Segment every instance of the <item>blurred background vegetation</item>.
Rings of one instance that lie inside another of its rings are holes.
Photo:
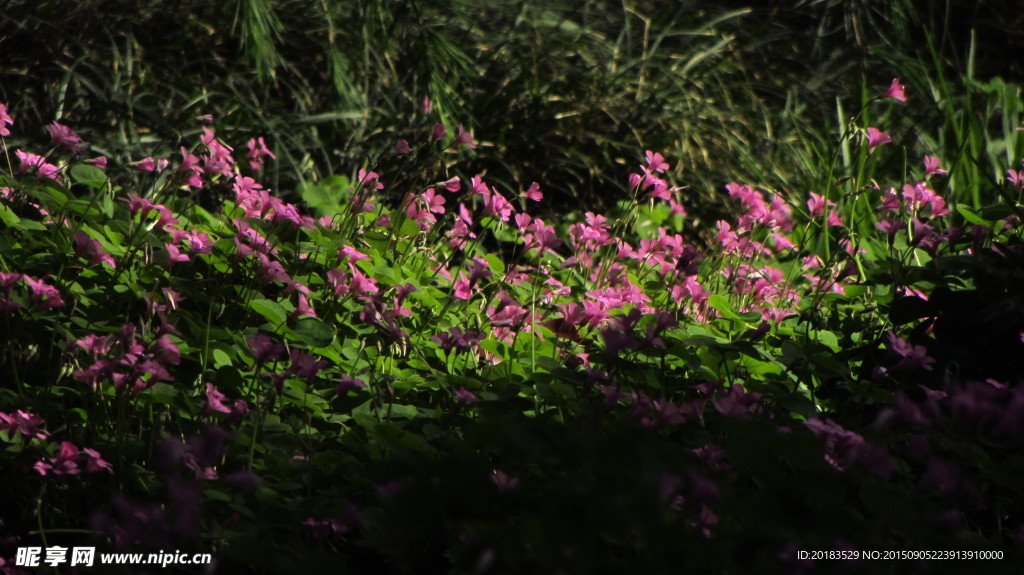
[[[889,108],[887,124],[896,144],[908,147],[908,165],[916,165],[925,151],[941,155],[962,200],[993,189],[1004,164],[1020,161],[1021,83],[1023,76],[1024,14],[1013,1],[809,0],[800,1],[612,0],[449,0],[176,0],[7,0],[0,26],[0,97],[20,125],[33,126],[59,120],[83,134],[92,152],[122,163],[178,152],[160,141],[194,145],[202,125],[195,118],[210,113],[223,140],[237,146],[261,134],[279,157],[261,180],[286,197],[308,183],[371,166],[396,185],[408,160],[392,153],[397,138],[424,145],[434,121],[473,131],[479,146],[459,153],[461,174],[485,173],[488,182],[513,192],[540,181],[550,210],[608,209],[625,193],[626,179],[647,148],[664,153],[673,165],[673,181],[690,186],[684,199],[696,230],[718,219],[725,209],[724,184],[734,180],[770,186],[799,199],[820,186],[847,119],[898,76],[907,87],[908,104]],[[14,137],[45,145],[46,134],[15,131]]]

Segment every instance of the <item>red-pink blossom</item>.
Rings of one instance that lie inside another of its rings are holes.
[[[9,136],[10,132],[7,126],[15,124],[8,112],[8,108],[6,104],[0,102],[0,136]]]
[[[886,91],[882,94],[881,99],[886,99],[891,98],[902,102],[906,102],[905,92],[904,94],[905,86],[899,84],[899,78],[894,78]]]
[[[868,148],[872,149],[881,145],[892,142],[891,137],[887,134],[873,127],[869,127],[867,130]]]
[[[76,154],[83,152],[83,147],[78,144],[82,144],[82,139],[72,130],[66,126],[62,125],[55,121],[45,127],[51,137],[51,145],[59,145]]]

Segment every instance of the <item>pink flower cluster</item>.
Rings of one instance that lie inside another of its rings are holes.
[[[70,441],[63,441],[56,456],[40,460],[32,467],[41,475],[48,476],[79,475],[83,470],[87,473],[95,473],[103,471],[113,473],[113,468],[111,464],[103,459],[100,453],[95,450],[87,448],[81,450]]]
[[[59,291],[54,286],[47,284],[41,279],[35,279],[28,275],[15,272],[0,272],[0,313],[12,313],[17,310],[26,307],[24,302],[26,298],[16,299],[13,295],[17,286],[22,285],[28,287],[28,303],[35,309],[49,309],[63,306],[64,302]]]
[[[155,338],[147,344],[137,333],[136,325],[124,324],[117,336],[94,334],[73,342],[74,346],[84,351],[88,360],[92,362],[87,368],[75,371],[74,377],[96,391],[104,381],[113,384],[116,390],[129,389],[134,395],[161,381],[173,381],[168,368],[180,364],[180,354],[177,346],[170,338],[170,334],[178,334],[170,324],[162,324],[156,329]]]

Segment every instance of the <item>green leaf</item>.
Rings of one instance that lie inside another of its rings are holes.
[[[71,180],[76,183],[99,189],[103,187],[107,181],[107,177],[103,170],[88,164],[77,164],[71,167],[70,174]]]
[[[218,368],[227,365],[231,365],[231,360],[227,353],[220,349],[212,349],[213,364],[215,368]]]
[[[958,204],[956,207],[958,212],[969,222],[976,225],[991,226],[992,222],[987,221],[964,204]]]
[[[258,299],[251,302],[252,309],[264,317],[275,327],[279,326],[285,322],[287,318],[287,313],[280,303],[265,299]]]
[[[737,320],[741,320],[740,316],[733,310],[727,298],[719,294],[713,294],[707,298],[707,303],[721,314],[723,318]]]
[[[496,256],[494,254],[488,253],[484,257],[492,271],[496,275],[504,275],[505,271],[505,266],[503,262]]]
[[[839,345],[837,337],[834,333],[827,331],[817,331],[816,335],[818,342],[827,347],[833,351],[838,353],[841,349]]]
[[[4,224],[10,227],[16,227],[21,220],[6,204],[0,202],[0,220],[2,220]]]
[[[306,317],[297,321],[296,325],[292,330],[296,337],[303,343],[310,347],[325,347],[329,346],[333,343],[335,336],[335,329],[318,318]]]

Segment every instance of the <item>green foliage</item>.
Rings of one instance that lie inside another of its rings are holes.
[[[791,87],[746,35],[753,10],[694,11],[690,5],[586,3],[578,9],[536,4],[244,2],[163,13],[149,9],[105,21],[106,35],[89,36],[100,17],[88,1],[62,14],[60,1],[14,6],[13,38],[33,40],[9,64],[67,65],[62,51],[39,40],[41,26],[75,30],[64,39],[90,55],[64,70],[60,97],[27,81],[3,143],[11,163],[0,179],[0,477],[9,490],[0,509],[0,539],[14,537],[18,546],[96,545],[99,550],[212,552],[224,569],[260,572],[522,573],[717,572],[789,573],[802,568],[799,550],[947,549],[1004,552],[986,566],[1013,571],[1024,523],[1020,484],[1024,307],[1019,87],[1001,79],[947,80],[942,42],[918,54],[897,49],[918,15],[906,1],[873,11],[859,3],[814,3],[825,28],[838,13],[862,43],[870,30],[898,55],[911,106],[881,95],[889,81],[856,76],[857,99],[835,101],[821,88],[831,69]],[[182,54],[156,55],[144,30],[194,30],[196,47],[174,38]],[[52,116],[79,130],[42,149],[31,135]],[[590,188],[618,189],[601,210],[578,202]],[[794,134],[765,149],[749,144],[780,126]],[[267,136],[279,163],[244,142]],[[824,102],[839,116],[835,127],[810,113]],[[783,86],[789,103],[774,109],[763,95]],[[857,569],[891,573],[896,563],[861,561]],[[892,135],[890,144],[868,144],[869,127]],[[929,561],[928,573],[963,568],[959,562]],[[180,56],[200,70],[202,81],[173,64]]]

